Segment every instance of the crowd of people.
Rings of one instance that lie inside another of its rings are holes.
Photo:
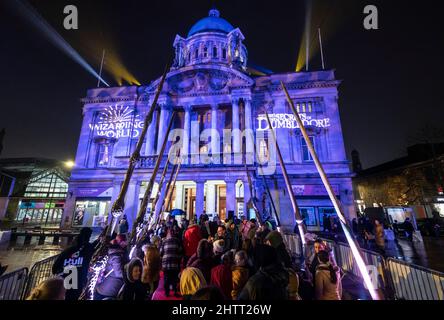
[[[232,216],[223,222],[216,218],[211,221],[206,214],[202,214],[197,222],[182,220],[180,224],[171,215],[154,230],[150,230],[144,241],[133,250],[132,259],[128,258],[130,250],[125,232],[129,229],[122,226],[107,247],[107,262],[98,279],[94,292],[94,300],[217,300],[221,301],[238,300],[340,300],[342,295],[341,272],[335,264],[328,249],[322,241],[315,241],[312,254],[306,258],[304,267],[296,266],[288,252],[281,233],[269,222],[259,225],[255,219],[236,218]],[[32,293],[28,299],[56,299],[77,300],[87,282],[88,266],[91,258],[94,245],[89,242],[91,230],[84,227],[73,245],[62,253],[54,264],[53,274],[63,276],[62,269],[68,265],[76,265],[80,279],[78,289],[64,289],[62,278],[53,278],[42,283]]]

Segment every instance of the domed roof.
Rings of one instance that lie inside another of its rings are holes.
[[[188,33],[188,37],[198,33],[213,31],[214,32],[219,32],[228,33],[235,29],[229,22],[222,18],[220,18],[220,14],[217,9],[213,9],[209,11],[209,16],[204,18],[200,20],[195,24],[193,26]]]

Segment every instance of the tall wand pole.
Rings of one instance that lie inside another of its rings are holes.
[[[133,224],[130,238],[129,243],[132,243],[136,238],[137,232],[137,228],[143,221],[144,215],[145,215],[155,181],[163,156],[168,141],[168,137],[174,122],[176,115],[176,111],[174,111],[170,119],[167,130],[165,134],[163,142],[153,170],[153,172],[148,183],[141,205],[136,218]]]
[[[306,230],[305,225],[303,220],[298,206],[296,200],[291,184],[286,168],[280,149],[276,139],[275,133],[270,120],[269,116],[267,112],[265,112],[266,117],[270,132],[271,132],[273,139],[276,144],[276,149],[284,179],[287,189],[292,205],[296,221],[301,239],[303,247],[305,250],[306,241],[305,236]]]
[[[115,202],[113,203],[111,211],[114,217],[118,217],[122,214],[124,207],[124,201],[128,188],[132,175],[138,162],[140,158],[140,153],[143,143],[145,139],[148,128],[152,121],[153,115],[161,92],[169,69],[169,64],[165,69],[164,73],[160,81],[154,98],[150,109],[144,121],[144,126],[138,140],[135,150],[132,155],[129,162],[129,166],[125,175],[123,183],[119,194]]]
[[[284,91],[289,104],[293,112],[299,127],[301,131],[307,146],[313,159],[322,181],[334,206],[341,223],[341,225],[351,249],[365,283],[371,295],[373,300],[380,300],[381,298],[378,291],[374,286],[366,267],[361,250],[358,243],[350,229],[342,209],[342,207],[333,190],[322,165],[320,162],[302,121],[297,111],[284,83],[281,80],[281,85]]]

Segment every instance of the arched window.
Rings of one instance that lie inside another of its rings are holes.
[[[213,58],[217,58],[217,48],[215,45],[213,48],[213,54],[212,52]]]
[[[191,60],[191,52],[189,52],[188,55],[188,62],[192,61]]]
[[[197,59],[198,57],[199,51],[200,50],[196,49],[195,48],[194,59]]]
[[[312,162],[313,160],[306,142],[304,138],[305,137],[301,137],[302,155],[302,160],[305,162]],[[314,148],[315,148],[315,140],[313,136],[310,136],[309,138]]]
[[[225,47],[224,49],[223,47],[222,54],[223,59],[226,59],[227,52]]]
[[[208,49],[209,48],[205,47],[204,46],[203,53],[204,58],[208,57]]]

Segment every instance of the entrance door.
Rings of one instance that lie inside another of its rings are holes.
[[[220,185],[219,187],[218,185],[219,203],[219,217],[221,221],[224,221],[225,220],[227,216],[226,207],[226,186],[222,185]]]

